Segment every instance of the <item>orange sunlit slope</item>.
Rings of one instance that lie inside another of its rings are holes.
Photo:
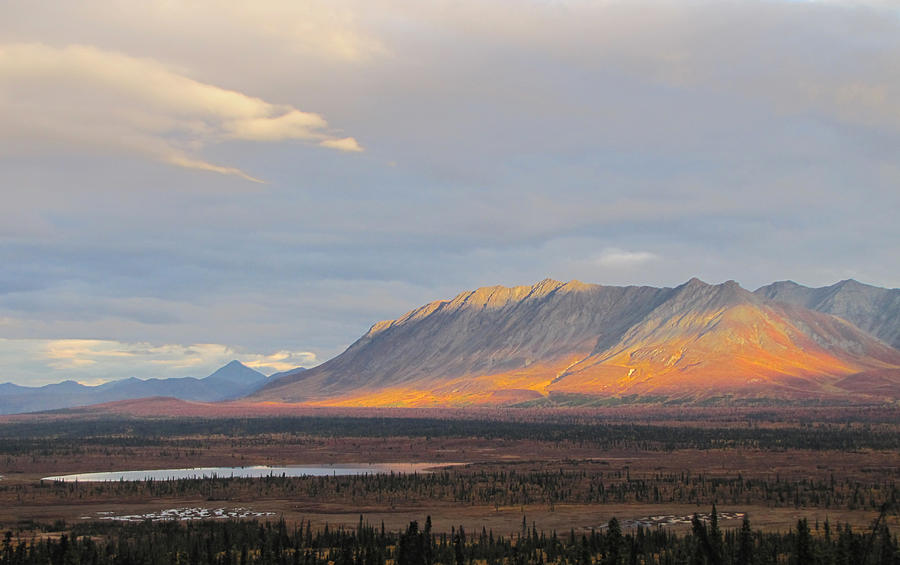
[[[730,282],[713,286],[694,279],[676,288],[616,287],[545,281],[531,287],[488,287],[426,305],[397,320],[379,323],[343,354],[317,368],[277,381],[258,394],[255,399],[306,403],[323,406],[450,406],[491,404],[512,404],[562,396],[615,397],[628,396],[698,399],[723,396],[799,399],[806,398],[892,398],[900,393],[900,352],[839,318],[798,307],[765,300]],[[864,383],[877,382],[870,390]]]

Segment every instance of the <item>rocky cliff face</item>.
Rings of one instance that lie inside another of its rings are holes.
[[[449,405],[511,403],[568,395],[595,397],[639,396],[690,399],[720,397],[811,398],[865,397],[870,392],[852,384],[854,374],[879,375],[872,397],[900,396],[900,379],[895,383],[891,372],[900,366],[900,352],[844,320],[799,306],[768,299],[765,292],[749,293],[733,281],[713,286],[694,279],[676,288],[615,287],[546,280],[529,287],[486,287],[422,306],[397,319],[378,323],[341,355],[312,370],[284,376],[255,394],[254,399],[341,405]]]

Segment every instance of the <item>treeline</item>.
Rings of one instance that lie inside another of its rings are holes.
[[[208,521],[192,523],[165,522],[77,524],[58,536],[41,535],[27,539],[8,530],[0,547],[0,565],[68,565],[84,564],[101,565],[237,565],[262,564],[343,565],[538,565],[549,564],[574,565],[678,564],[693,565],[763,565],[787,563],[801,565],[897,565],[900,561],[897,539],[881,521],[868,531],[852,531],[848,526],[824,524],[813,531],[804,518],[788,533],[765,533],[753,530],[747,517],[739,530],[721,531],[714,508],[708,524],[694,516],[690,533],[678,534],[660,528],[651,530],[640,528],[625,533],[614,518],[602,531],[556,533],[540,531],[523,518],[521,531],[511,536],[495,535],[492,531],[468,532],[461,526],[448,533],[434,533],[428,517],[421,526],[413,521],[403,531],[393,532],[364,523],[361,516],[357,529],[313,529],[307,521],[290,528],[285,522],[231,521]]]
[[[645,425],[597,422],[589,423],[525,422],[423,418],[335,417],[145,420],[120,419],[66,421],[64,426],[58,422],[14,423],[0,426],[0,455],[45,454],[64,449],[76,452],[81,447],[99,446],[122,447],[161,446],[199,447],[204,445],[202,438],[215,437],[248,439],[282,445],[294,438],[323,437],[361,437],[478,438],[496,440],[530,440],[603,448],[636,448],[648,450],[742,448],[836,450],[875,449],[883,450],[900,449],[900,431],[894,426],[859,424],[820,424],[808,426],[763,427],[710,427],[670,425]]]
[[[686,472],[634,477],[626,470],[603,471],[576,468],[554,471],[479,470],[446,470],[433,473],[308,477],[225,478],[72,483],[43,481],[40,485],[0,485],[0,491],[15,496],[19,502],[38,497],[43,501],[54,500],[67,503],[98,498],[137,502],[150,498],[181,497],[202,497],[208,500],[237,501],[275,499],[297,499],[339,501],[348,506],[375,504],[389,507],[395,504],[408,504],[425,500],[470,505],[516,506],[534,504],[592,503],[711,504],[763,504],[773,507],[805,507],[859,509],[876,509],[883,501],[900,502],[900,485],[892,481],[865,483],[849,479],[827,480],[772,478],[714,477]]]

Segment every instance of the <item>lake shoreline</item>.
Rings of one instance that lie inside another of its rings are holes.
[[[376,463],[372,464],[354,463],[346,463],[327,465],[244,466],[236,467],[203,467],[80,473],[42,477],[41,481],[74,483],[79,482],[157,481],[174,480],[237,478],[296,477],[325,476],[348,476],[374,474],[396,474],[426,473],[435,468],[461,465],[465,463],[421,463],[401,462],[399,463]]]

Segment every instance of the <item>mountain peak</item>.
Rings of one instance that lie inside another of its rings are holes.
[[[837,283],[833,286],[837,288],[846,289],[844,288],[853,289],[874,288],[869,285],[860,282],[852,278],[848,278]]]
[[[202,380],[225,381],[233,383],[241,383],[250,384],[260,382],[266,379],[264,375],[236,360],[233,360],[217,370]]]
[[[545,278],[531,287],[532,295],[539,296],[544,296],[565,285],[560,281],[549,278]]]
[[[768,285],[759,288],[762,289],[766,289],[770,288],[775,289],[784,289],[807,288],[792,280],[782,280],[780,281],[776,281]]]
[[[699,288],[711,286],[704,281],[696,277],[692,277],[692,278],[675,288]]]
[[[738,302],[755,302],[752,293],[744,289],[735,280],[729,280],[719,284],[709,284],[695,277],[675,288],[675,293],[679,300],[694,300],[715,301],[721,305],[732,304]]]
[[[591,284],[585,283],[576,279],[573,279],[568,282],[562,285],[559,290],[567,292],[577,292],[590,290],[596,286]]]

